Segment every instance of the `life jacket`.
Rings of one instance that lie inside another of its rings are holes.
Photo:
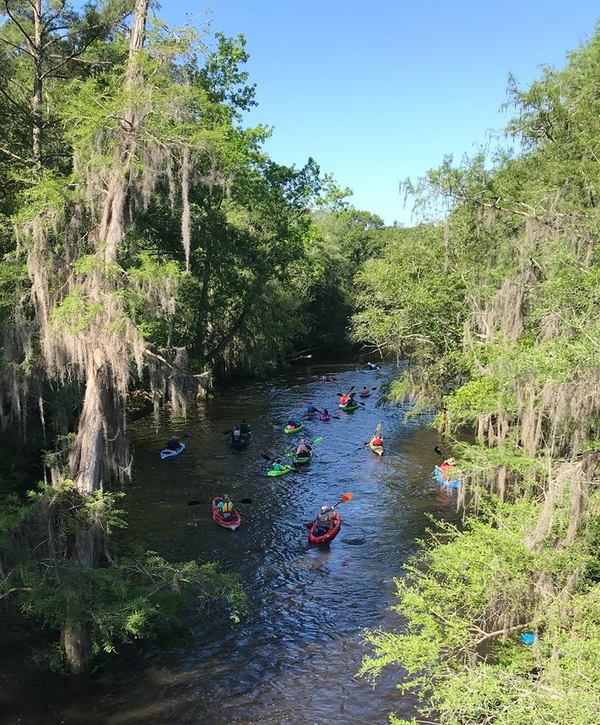
[[[346,405],[351,399],[349,395],[344,395],[340,397],[339,403],[342,405]]]
[[[378,437],[374,437],[372,440],[372,445],[377,446],[382,446],[383,442],[382,438]]]
[[[318,528],[328,530],[331,528],[331,519],[329,511],[324,513],[320,513],[317,518],[316,523]]]
[[[236,439],[240,439],[241,435],[241,429],[238,427],[237,427],[233,429],[233,438]]]
[[[223,501],[221,509],[221,511],[223,514],[232,512],[234,507],[233,502],[229,501]]]

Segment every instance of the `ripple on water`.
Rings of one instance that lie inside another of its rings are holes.
[[[432,450],[437,436],[420,421],[404,422],[401,408],[376,408],[376,394],[369,397],[364,408],[323,425],[318,419],[306,420],[306,438],[322,437],[310,466],[278,479],[265,476],[269,465],[260,452],[281,456],[300,438],[281,434],[288,417],[301,415],[308,401],[337,413],[336,390],[380,384],[391,369],[370,375],[336,368],[337,384],[314,382],[306,372],[276,378],[264,383],[235,383],[223,389],[187,420],[163,418],[158,434],[150,420],[139,421],[134,428],[135,456],[134,478],[126,501],[130,516],[129,534],[134,539],[143,534],[146,547],[177,559],[215,560],[223,570],[238,573],[247,594],[247,611],[240,624],[232,626],[224,609],[202,610],[189,605],[182,613],[182,629],[161,640],[123,649],[119,657],[108,660],[96,676],[58,689],[47,674],[36,674],[37,704],[25,694],[32,685],[13,668],[9,709],[31,725],[46,723],[49,711],[56,722],[117,725],[139,723],[386,723],[389,710],[411,717],[414,702],[393,687],[401,674],[393,669],[383,674],[377,689],[355,676],[364,653],[363,628],[401,624],[389,608],[393,600],[393,577],[398,576],[427,524],[427,512],[451,514],[453,499],[441,499],[429,476],[437,458]],[[352,501],[339,507],[343,520],[342,531],[329,549],[309,546],[304,522],[313,519],[322,503],[335,503],[346,490],[355,494]],[[211,499],[226,492],[235,499],[252,498],[252,505],[240,505],[243,525],[235,533],[216,527],[210,516]],[[224,433],[243,413],[251,423],[255,437],[249,450],[231,451]],[[188,450],[177,459],[161,462],[156,455],[171,432],[189,431]],[[378,421],[383,423],[386,454],[376,458],[365,446]],[[188,507],[191,498],[201,503]]]

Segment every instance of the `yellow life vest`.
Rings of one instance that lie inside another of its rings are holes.
[[[234,507],[232,502],[230,501],[224,501],[221,509],[222,513],[228,513],[232,512]]]

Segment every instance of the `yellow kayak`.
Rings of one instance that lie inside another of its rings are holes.
[[[383,446],[376,446],[371,443],[367,444],[369,445],[370,450],[379,456],[383,456],[384,450]]]

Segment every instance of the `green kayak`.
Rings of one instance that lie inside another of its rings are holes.
[[[304,456],[300,457],[296,456],[295,458],[294,456],[293,462],[296,464],[306,464],[310,462],[312,457],[313,456]]]
[[[284,433],[289,434],[297,433],[297,432],[301,431],[305,428],[301,422],[299,425],[293,428],[290,428],[289,425],[284,428]]]
[[[355,404],[343,407],[342,410],[347,413],[355,411],[356,409],[360,407],[358,403],[355,403]]]
[[[267,475],[271,477],[275,477],[284,475],[288,473],[292,470],[292,466],[290,465],[283,465],[281,469],[280,470],[276,470],[272,469],[267,472]]]

